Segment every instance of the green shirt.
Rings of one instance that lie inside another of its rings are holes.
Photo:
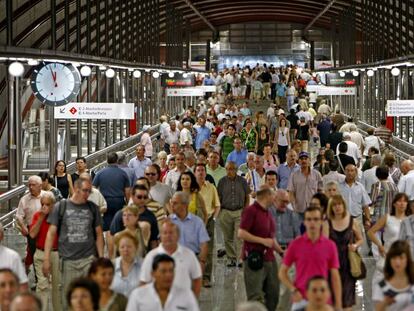
[[[213,178],[216,186],[217,186],[219,182],[222,177],[226,176],[226,169],[220,165],[214,170],[208,165],[206,166],[207,172],[207,174],[211,175]]]
[[[223,162],[226,163],[227,158],[231,151],[232,152],[234,150],[234,146],[233,144],[235,137],[235,136],[232,137],[228,136],[224,136],[221,141],[220,143],[222,156]]]

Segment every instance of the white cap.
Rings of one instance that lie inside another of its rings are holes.
[[[285,114],[285,111],[283,109],[279,109],[278,114],[280,115],[281,114]]]
[[[187,121],[183,123],[183,126],[191,126],[191,123],[188,121]]]
[[[143,129],[144,132],[149,130],[151,127],[150,125],[145,125],[144,124]]]

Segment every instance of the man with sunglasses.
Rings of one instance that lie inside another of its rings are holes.
[[[282,265],[279,271],[279,277],[281,282],[289,289],[292,294],[292,302],[293,300],[292,310],[295,311],[302,309],[307,304],[306,287],[308,281],[314,276],[319,275],[327,279],[329,276],[335,299],[335,309],[342,310],[342,291],[339,270],[339,265],[338,252],[335,243],[321,234],[322,222],[322,212],[319,207],[309,206],[304,213],[304,224],[306,228],[306,232],[301,236],[291,242],[284,256]],[[292,265],[295,265],[296,271],[296,276],[294,282],[289,279],[288,271]]]
[[[157,164],[153,164],[146,168],[145,172],[145,176],[148,180],[150,185],[150,191],[149,193],[151,198],[158,203],[163,207],[165,211],[170,211],[169,201],[173,194],[173,190],[170,186],[160,182],[159,179],[161,172],[160,168]]]
[[[150,224],[150,228],[149,249],[152,249],[158,246],[158,238],[159,232],[157,220],[154,214],[146,207],[149,197],[149,192],[147,187],[143,185],[137,184],[133,188],[131,197],[133,205],[139,206],[139,222],[146,222]],[[116,213],[110,226],[110,233],[112,237],[117,233],[125,229],[122,219],[122,209]]]

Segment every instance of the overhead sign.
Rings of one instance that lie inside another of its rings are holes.
[[[202,86],[198,86],[195,88],[199,88],[201,89],[205,92],[216,92],[216,86],[214,85],[200,85]]]
[[[129,120],[134,119],[134,103],[71,103],[66,105],[54,108],[54,113],[55,119],[127,119]]]
[[[173,97],[176,96],[182,96],[186,97],[190,96],[203,96],[205,92],[202,88],[196,87],[192,87],[194,88],[167,88],[166,91],[166,95],[169,96]]]
[[[405,116],[410,117],[414,115],[414,100],[387,100],[387,116],[394,117],[401,117]]]
[[[339,72],[335,72],[337,73],[330,73],[326,74],[326,85],[329,86],[355,86],[359,84],[359,76],[355,77],[356,76],[353,76],[352,72],[346,72],[344,77],[340,76]]]
[[[161,85],[164,87],[190,87],[195,86],[195,76],[191,74],[187,74],[187,77],[183,78],[183,74],[175,73],[174,77],[170,78],[166,73],[161,75]]]
[[[319,95],[322,96],[326,96],[330,95],[335,96],[356,95],[356,87],[336,87],[321,85],[308,85],[306,88],[307,92],[315,92]]]

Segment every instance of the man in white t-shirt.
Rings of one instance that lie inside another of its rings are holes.
[[[140,281],[141,285],[149,283],[153,280],[151,273],[152,271],[152,265],[154,257],[159,254],[167,254],[173,258],[175,262],[175,274],[173,286],[178,286],[184,288],[191,289],[198,298],[201,290],[202,278],[202,273],[201,266],[194,252],[178,243],[179,239],[179,230],[176,224],[168,220],[163,223],[160,234],[161,245],[149,252],[144,259],[141,269]]]
[[[18,276],[20,284],[20,290],[28,290],[28,278],[26,274],[24,266],[23,267],[22,261],[18,253],[15,251],[2,245],[0,245],[0,269],[9,269],[15,273]],[[0,243],[3,241],[4,235],[4,230],[2,225],[0,222]]]

